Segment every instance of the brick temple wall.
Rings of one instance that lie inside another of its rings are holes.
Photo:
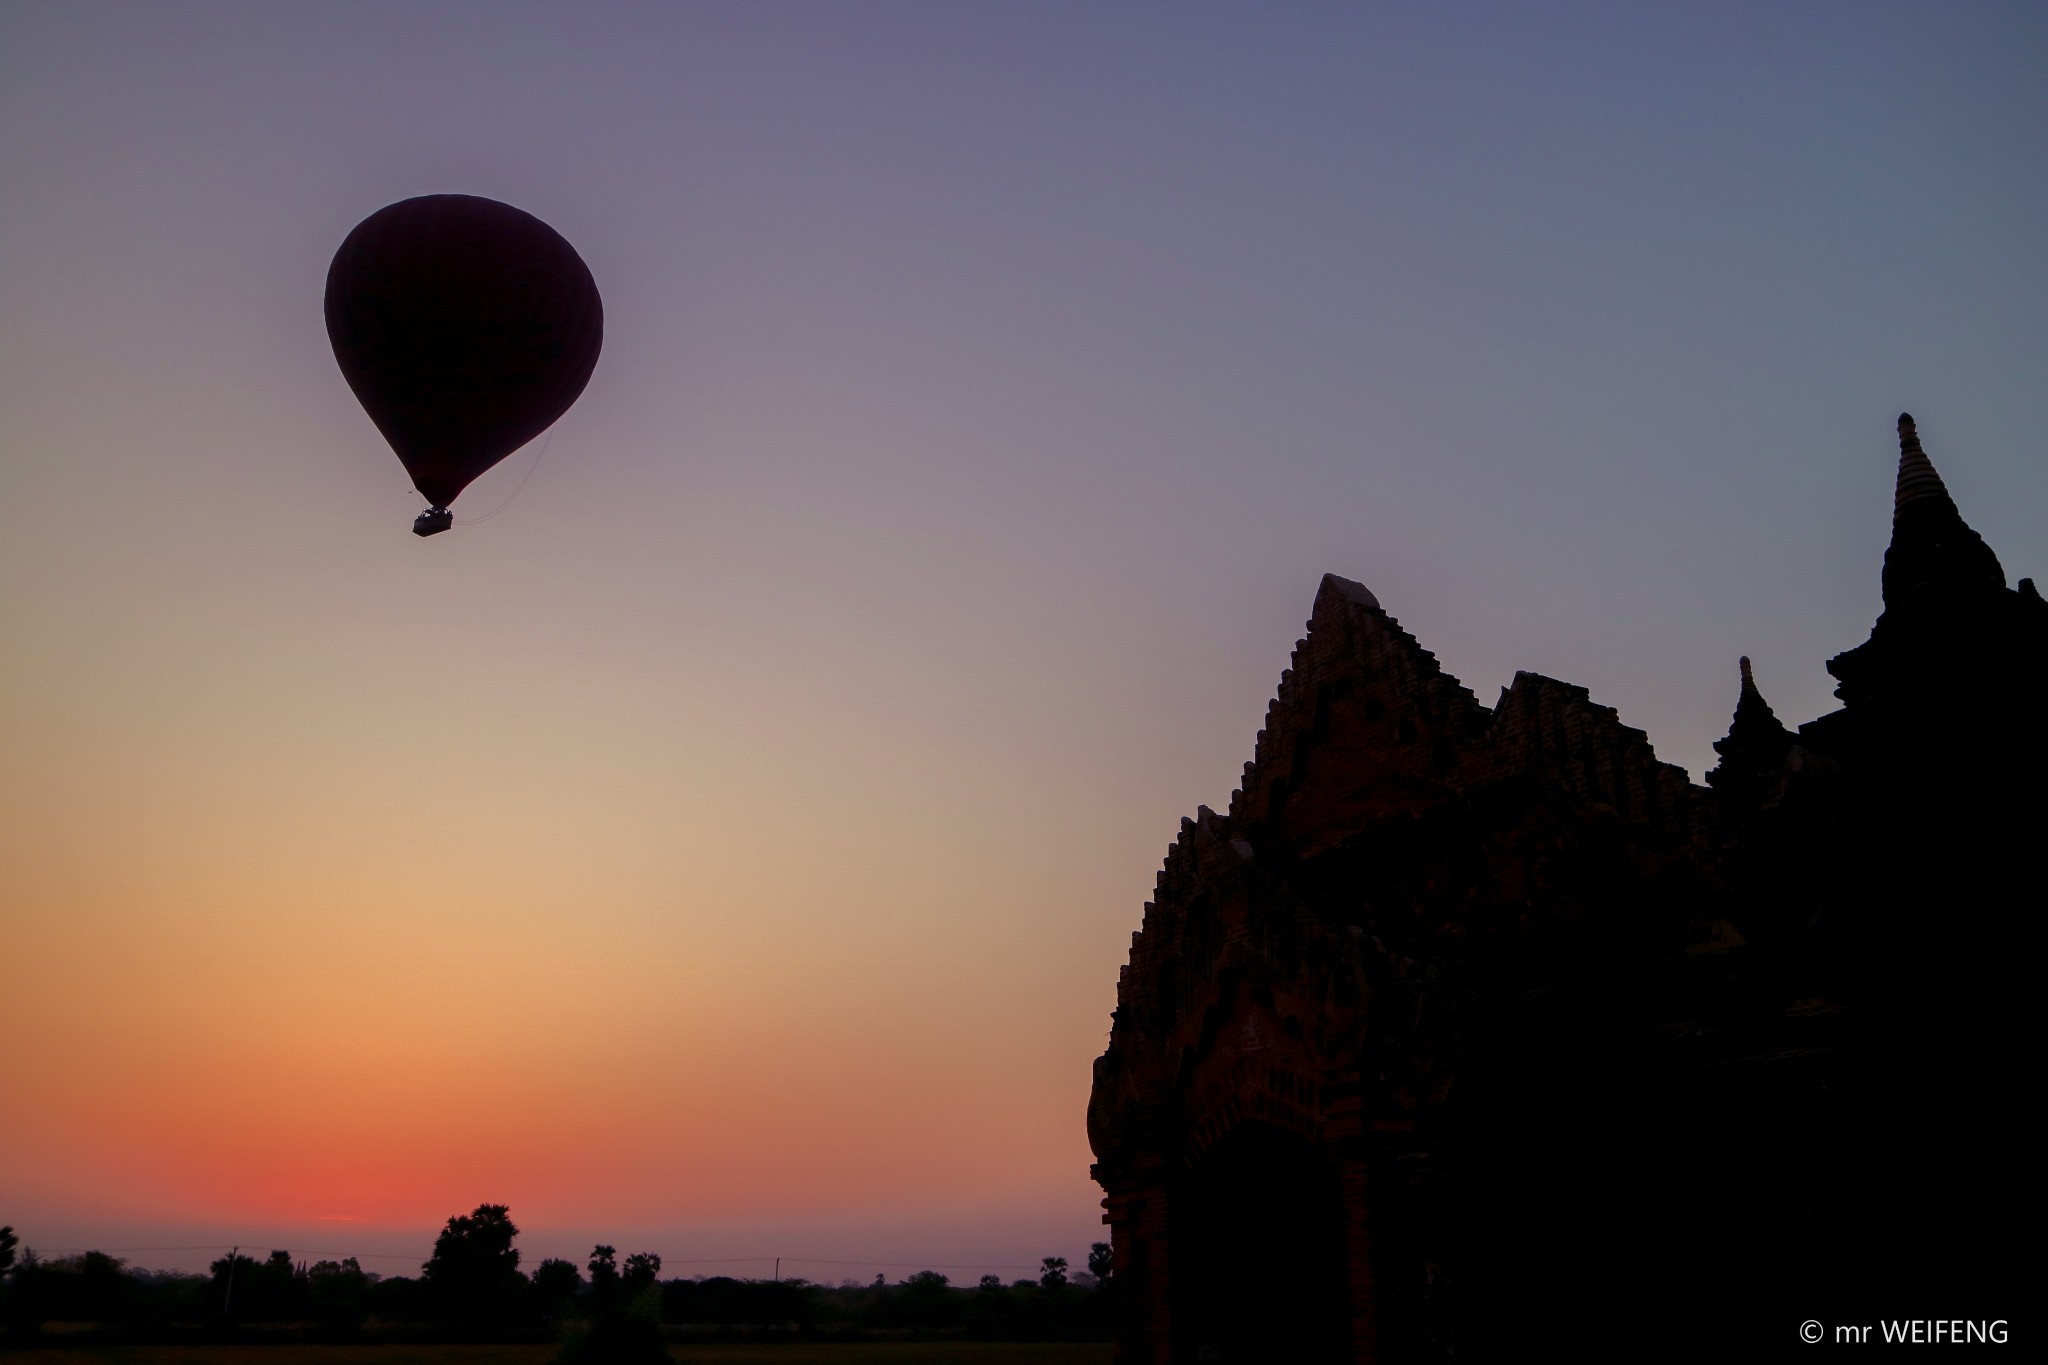
[[[2041,818],[2042,718],[2004,699],[2048,660],[2048,609],[2026,581],[2013,591],[1949,503],[1932,506],[1903,422],[1901,487],[1920,500],[1897,522],[1885,580],[1888,608],[1869,644],[1839,659],[1849,707],[1793,733],[1777,723],[1748,676],[1710,788],[1695,785],[1581,686],[1523,672],[1486,708],[1358,584],[1326,576],[1228,810],[1182,820],[1122,969],[1109,1048],[1097,1062],[1088,1118],[1124,1317],[1121,1360],[1159,1365],[1201,1358],[1175,1278],[1188,1186],[1214,1144],[1252,1124],[1293,1135],[1335,1172],[1342,1206],[1344,1360],[1511,1358],[1620,1294],[1645,1323],[1682,1319],[1705,1299],[1764,1305],[1825,1280],[1831,1293],[1938,1273],[1924,1255],[1853,1207],[1854,1182],[1885,1177],[1945,1208],[1956,1201],[1936,1156],[1887,1144],[1877,1075],[1926,1069],[1969,1034],[1972,1095],[1958,1101],[1949,1155],[1985,1198],[2019,1158],[1995,1138],[2013,1088],[1990,1079],[2010,1063],[2010,984],[1978,966],[2020,960],[2015,919],[1983,908],[2040,879],[2019,849]],[[1944,889],[1968,903],[1911,945],[1903,927]],[[1939,1212],[1912,1226],[1923,1239],[1982,1233],[1983,1222]],[[2013,766],[2036,775],[2025,801],[1997,796]]]

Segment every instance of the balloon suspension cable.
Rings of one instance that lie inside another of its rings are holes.
[[[553,437],[552,427],[543,437],[535,456],[520,480],[507,497],[489,512],[474,518],[465,517],[460,524],[465,527],[477,526],[492,519],[504,511],[518,498],[544,457]]]

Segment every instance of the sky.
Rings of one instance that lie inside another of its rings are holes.
[[[1861,642],[1876,614],[1901,410],[2011,578],[2048,573],[2047,9],[2035,4],[428,4],[6,3],[0,10],[0,1218],[38,1250],[118,1249],[143,1266],[199,1266],[228,1245],[362,1255],[370,1268],[409,1273],[449,1214],[508,1203],[529,1262],[606,1241],[688,1271],[845,1277],[1026,1267],[1104,1238],[1082,1119],[1121,964],[1180,816],[1226,804],[1324,571],[1360,580],[1484,702],[1523,668],[1581,683],[1698,780],[1735,704],[1738,654],[1790,724],[1832,708],[1825,658]],[[385,203],[441,191],[501,198],[547,220],[581,252],[605,297],[606,347],[589,388],[549,435],[465,492],[451,535],[412,537],[420,500],[336,370],[320,310],[327,262],[352,226]]]

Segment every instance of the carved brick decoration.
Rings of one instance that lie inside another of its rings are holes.
[[[1096,1064],[1087,1124],[1112,1236],[1124,1365],[1210,1360],[1335,1361],[1657,1356],[1772,1349],[1803,1320],[1858,1305],[1897,1316],[1932,1293],[1950,1316],[2003,1292],[1994,1208],[2020,1171],[2015,1119],[2034,1085],[2017,1055],[2016,973],[2038,914],[2048,610],[2027,580],[2016,591],[1954,505],[1903,417],[1898,507],[1881,616],[1868,643],[1831,662],[1845,707],[1792,733],[1776,720],[1744,661],[1735,719],[1705,788],[1656,757],[1646,737],[1574,685],[1523,672],[1486,708],[1357,583],[1326,575],[1229,809],[1182,820],[1120,978],[1110,1046]]]

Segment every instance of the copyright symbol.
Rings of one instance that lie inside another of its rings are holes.
[[[1823,1338],[1825,1328],[1816,1320],[1808,1320],[1801,1325],[1799,1332],[1801,1340],[1809,1344],[1818,1342]]]

